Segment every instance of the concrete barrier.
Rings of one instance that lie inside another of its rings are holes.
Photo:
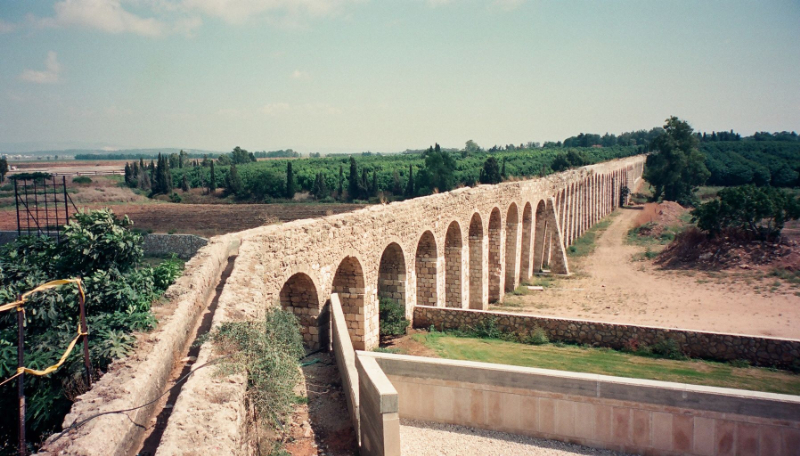
[[[793,396],[728,389],[492,364],[377,353],[363,353],[375,360],[398,391],[400,417],[502,431],[639,454],[737,455],[760,455],[767,456],[796,455],[800,444],[800,398]]]
[[[359,424],[360,418],[359,406],[360,402],[358,372],[356,367],[355,354],[338,294],[334,293],[330,297],[331,329],[331,342],[338,369],[342,379],[342,387],[347,399],[348,409],[354,429],[360,440]]]
[[[433,326],[437,329],[442,330],[472,327],[493,319],[498,329],[525,337],[530,335],[536,327],[544,329],[551,341],[585,344],[622,349],[633,342],[652,346],[661,341],[670,339],[676,342],[687,356],[697,358],[724,361],[740,359],[757,366],[789,368],[800,359],[800,341],[796,340],[667,328],[582,320],[574,320],[525,314],[419,306],[414,308],[414,327],[425,328]]]
[[[364,352],[357,352],[356,359],[356,364],[358,375],[360,406],[359,410],[360,418],[360,426],[361,454],[367,456],[400,456],[400,433],[398,407],[398,396],[397,392],[374,358],[366,356]]]

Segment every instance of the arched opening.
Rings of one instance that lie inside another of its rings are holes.
[[[446,307],[462,308],[462,254],[463,248],[461,230],[459,224],[454,221],[449,226],[446,233],[445,244],[445,303]]]
[[[291,312],[296,316],[301,327],[301,333],[305,345],[313,350],[323,346],[327,346],[327,318],[320,318],[320,308],[317,290],[312,279],[307,275],[300,272],[291,276],[285,283],[280,292],[280,304],[283,309]]]
[[[339,295],[340,300],[350,336],[355,349],[362,350],[366,349],[366,342],[365,335],[367,331],[365,315],[365,283],[363,271],[359,261],[354,257],[349,256],[342,260],[333,279],[332,292]]]
[[[532,230],[532,207],[530,203],[526,203],[524,207],[523,214],[521,249],[521,257],[520,264],[521,272],[520,279],[525,280],[529,279],[531,275],[531,258],[532,250],[531,246]]]
[[[437,302],[437,251],[435,238],[430,231],[426,231],[421,237],[417,247],[415,259],[416,285],[416,301],[418,305],[432,306],[436,306]]]
[[[508,209],[506,221],[506,269],[505,290],[509,292],[513,291],[517,284],[517,271],[516,267],[517,255],[517,240],[519,220],[517,205],[513,202]]]
[[[397,243],[393,242],[386,247],[380,259],[378,283],[378,295],[379,299],[389,299],[404,307],[406,306],[406,269],[404,255],[402,249]]]
[[[533,266],[534,272],[541,272],[544,262],[544,255],[547,226],[545,214],[546,214],[546,206],[543,200],[538,203],[535,216],[534,247],[534,262]]]
[[[502,225],[500,212],[498,208],[494,208],[491,213],[489,224],[489,250],[488,254],[489,282],[489,302],[496,302],[500,300],[502,274],[501,253],[501,237]]]
[[[479,214],[475,213],[472,217],[469,228],[469,305],[470,309],[483,309],[483,240],[484,236],[483,229],[482,220]]]

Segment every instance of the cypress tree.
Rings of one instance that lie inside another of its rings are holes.
[[[365,199],[369,198],[370,194],[369,182],[368,177],[368,173],[366,169],[362,167],[361,179],[359,183],[359,195],[360,199]]]
[[[377,171],[373,170],[372,180],[371,187],[371,192],[372,196],[377,196],[378,190],[377,175]]]
[[[413,198],[415,192],[414,185],[413,166],[409,164],[409,176],[406,188],[405,195],[403,195],[407,198]]]
[[[344,177],[343,176],[343,167],[340,163],[339,169],[338,184],[337,193],[338,191],[338,196],[340,200],[343,198],[344,189],[343,188]]]
[[[508,158],[504,157],[502,163],[501,175],[504,179],[507,178],[506,169],[506,163],[507,159]]]
[[[238,175],[238,171],[235,164],[231,164],[226,180],[226,189],[231,193],[237,196],[241,196],[243,189],[243,184],[241,179]]]
[[[319,198],[324,198],[328,196],[328,191],[326,181],[324,176],[322,172],[320,172],[319,175]]]
[[[291,200],[294,196],[296,191],[295,192],[294,175],[293,177],[292,163],[288,161],[287,165],[286,178],[286,198]]]
[[[399,175],[397,169],[394,169],[393,174],[393,180],[392,193],[395,195],[400,195],[403,191]]]
[[[355,159],[351,155],[350,160],[350,172],[348,178],[348,199],[352,200],[358,198],[359,194],[358,190],[359,188],[359,181],[357,166]]]
[[[189,187],[188,180],[186,174],[184,174],[182,178],[182,180],[181,187],[184,192],[188,192],[189,191]]]
[[[132,171],[130,165],[126,162],[124,170],[124,178],[126,185],[130,186],[132,182]]]
[[[210,176],[208,186],[209,192],[212,193],[216,190],[217,186],[216,185],[216,180],[215,165],[213,159],[210,164]]]

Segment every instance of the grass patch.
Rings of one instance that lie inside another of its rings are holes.
[[[593,252],[596,246],[595,243],[598,236],[610,226],[617,213],[613,213],[601,221],[597,223],[580,237],[574,240],[573,244],[567,249],[567,255],[571,257],[582,257],[587,256]]]
[[[777,278],[794,285],[800,285],[800,270],[794,271],[783,268],[774,268],[766,275],[769,277],[773,277]],[[776,281],[778,287],[780,286],[780,282]]]
[[[439,332],[414,334],[413,338],[431,348],[443,358],[484,362],[597,374],[750,390],[787,394],[800,395],[800,376],[782,371],[760,368],[745,367],[743,363],[737,363],[738,367],[731,364],[693,360],[676,360],[645,357],[604,348],[596,348],[559,344],[527,345],[496,339],[461,337]]]

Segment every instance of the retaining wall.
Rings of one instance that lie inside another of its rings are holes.
[[[544,329],[551,341],[594,345],[619,349],[624,348],[632,341],[651,346],[657,342],[669,339],[676,341],[686,355],[697,358],[726,361],[741,359],[758,366],[790,368],[800,355],[800,341],[796,340],[697,331],[580,320],[573,320],[522,314],[416,306],[414,310],[414,327],[427,328],[431,326],[441,330],[471,327],[493,319],[500,330],[526,337],[537,327]]]
[[[154,256],[161,256],[175,254],[182,259],[187,260],[194,256],[201,248],[208,244],[209,240],[195,235],[187,234],[147,234],[143,236],[143,248],[145,255]],[[18,236],[16,231],[0,231],[0,245],[14,241]]]
[[[359,406],[360,402],[359,387],[359,374],[356,367],[355,352],[349,334],[346,321],[338,295],[333,293],[330,300],[332,347],[342,382],[342,388],[345,394],[353,427],[360,439],[359,427],[360,415]]]
[[[492,364],[377,353],[364,353],[376,360],[398,392],[400,417],[502,431],[575,443],[592,447],[650,455],[758,455],[769,456],[796,455],[800,446],[800,398],[793,396],[566,372]]]

